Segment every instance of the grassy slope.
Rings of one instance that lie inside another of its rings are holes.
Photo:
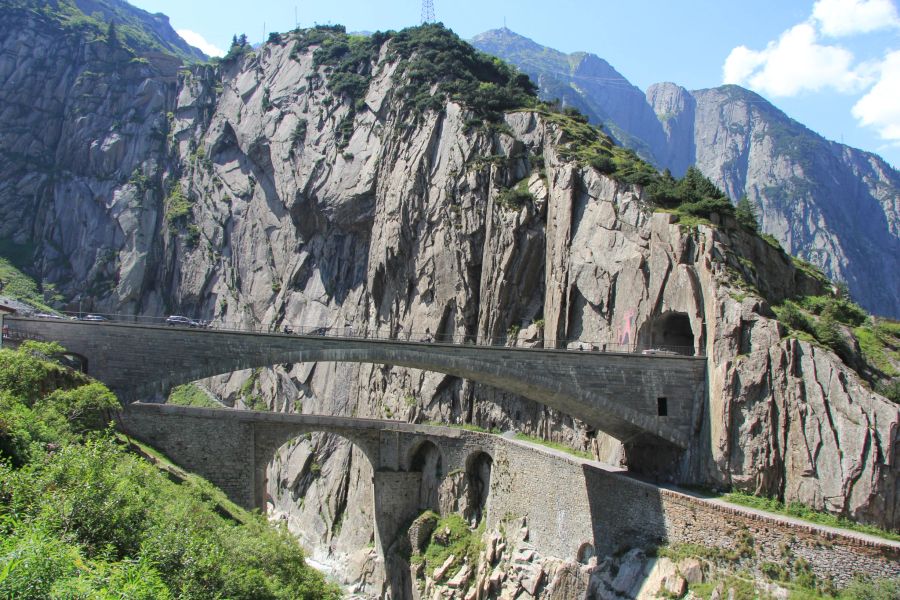
[[[41,311],[54,312],[52,308],[46,303],[44,295],[39,289],[35,281],[20,270],[5,258],[0,257],[0,295],[7,296],[25,303]]]
[[[104,425],[118,402],[107,389],[42,358],[59,349],[30,342],[17,351],[0,350],[0,586],[0,598],[227,598],[266,599],[289,598],[336,598],[339,592],[325,583],[321,575],[305,565],[301,549],[284,529],[272,527],[261,515],[247,513],[227,502],[222,493],[201,479],[159,469],[130,450]]]

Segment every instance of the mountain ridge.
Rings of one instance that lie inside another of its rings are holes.
[[[722,86],[690,91],[676,84],[658,83],[641,92],[610,66],[617,75],[606,80],[598,75],[593,86],[579,86],[570,71],[559,72],[563,56],[580,57],[586,53],[562,54],[504,28],[481,33],[472,40],[475,46],[519,66],[539,83],[543,99],[557,97],[566,105],[576,106],[620,141],[660,168],[668,168],[678,176],[694,164],[735,201],[746,194],[759,213],[763,230],[775,236],[789,251],[823,268],[833,279],[846,282],[855,298],[870,311],[897,318],[900,313],[900,233],[900,173],[875,153],[860,150],[823,138],[757,94],[739,86]],[[598,56],[599,66],[609,64]],[[543,56],[554,58],[542,63]]]

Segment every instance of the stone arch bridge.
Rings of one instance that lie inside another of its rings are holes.
[[[398,532],[423,510],[420,488],[424,469],[416,460],[420,450],[429,443],[440,453],[440,477],[450,472],[465,472],[473,456],[482,453],[492,456],[491,436],[471,434],[458,429],[375,419],[188,407],[163,404],[133,403],[118,414],[120,428],[126,433],[162,452],[180,466],[205,478],[224,491],[231,500],[244,508],[266,510],[266,470],[280,447],[308,433],[331,433],[346,439],[359,448],[369,461],[374,475],[375,522],[379,545],[389,546]]]
[[[245,369],[288,363],[327,361],[378,363],[440,372],[491,385],[520,395],[581,420],[631,445],[662,445],[689,448],[706,393],[706,359],[695,357],[515,348],[342,337],[309,336],[112,323],[6,317],[10,335],[56,342],[86,359],[89,374],[108,385],[125,402],[165,397],[172,387],[203,378]]]
[[[108,385],[125,402],[164,397],[172,387],[203,378],[245,369],[288,363],[327,361],[378,363],[440,372],[491,385],[520,395],[577,418],[627,443],[651,445],[664,442],[682,449],[689,446],[705,393],[705,359],[693,357],[514,348],[341,337],[330,337],[167,327],[163,326],[7,317],[5,321],[11,335],[56,342],[86,359],[89,374]]]

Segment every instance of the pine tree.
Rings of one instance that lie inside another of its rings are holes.
[[[110,21],[108,25],[107,33],[106,35],[108,44],[112,46],[119,46],[119,41],[117,31],[114,21]]]
[[[755,232],[758,231],[759,227],[756,210],[755,206],[751,203],[746,195],[743,195],[737,203],[735,209],[735,217],[740,224]]]

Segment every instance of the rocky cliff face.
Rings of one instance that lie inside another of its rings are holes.
[[[900,314],[900,281],[892,275],[900,268],[900,174],[877,156],[826,140],[789,118],[759,96],[735,85],[690,92],[667,83],[649,88],[647,97],[666,127],[674,163],[686,156],[734,199],[744,194],[758,207],[762,229],[776,237],[789,252],[808,258],[834,277],[847,282],[854,295],[871,310],[893,316]]]
[[[654,84],[644,95],[598,57],[581,54],[566,55],[539,45],[508,30],[493,30],[475,37],[473,45],[516,64],[542,84],[541,95],[584,108],[586,114],[655,164],[678,175],[694,164],[735,201],[745,194],[757,208],[764,231],[778,239],[788,251],[823,268],[832,278],[847,282],[854,297],[871,312],[894,317],[900,316],[900,282],[894,274],[900,266],[900,173],[876,155],[827,140],[794,121],[758,95],[734,85],[693,92],[671,83]],[[607,66],[605,73],[579,72],[569,64]],[[646,117],[652,111],[657,119]]]
[[[383,335],[463,334],[521,344],[600,345],[651,343],[697,346],[709,356],[709,398],[697,423],[698,447],[666,470],[681,479],[763,492],[895,528],[899,525],[897,406],[872,392],[830,351],[784,336],[768,305],[794,293],[819,293],[822,285],[796,268],[788,256],[730,222],[686,227],[648,205],[641,190],[560,157],[561,127],[536,110],[507,112],[496,125],[473,123],[473,110],[450,100],[418,112],[402,94],[410,75],[389,38],[380,38],[369,63],[348,72],[323,64],[314,49],[344,39],[335,31],[295,33],[222,64],[172,73],[133,58],[120,62],[117,47],[67,36],[31,13],[14,12],[2,22],[0,134],[8,153],[0,191],[4,239],[33,247],[42,275],[76,303],[80,295],[99,309],[160,315],[175,310],[235,327],[330,326]],[[592,449],[602,458],[649,470],[659,467],[644,454],[567,417],[498,390],[435,373],[382,365],[296,364],[215,378],[210,387],[233,404],[263,402],[274,410],[441,421],[520,430]],[[285,446],[269,469],[270,504],[319,557],[342,561],[347,580],[373,583],[371,467],[360,452],[341,439],[316,435]],[[357,82],[360,95],[351,98],[335,90],[335,82]],[[104,76],[98,67],[111,61],[118,67]],[[32,106],[48,107],[39,118],[31,114]],[[104,287],[86,288],[98,276]]]
[[[62,296],[87,310],[103,308],[111,312],[139,310],[145,294],[149,264],[159,262],[155,253],[163,197],[157,187],[150,185],[166,159],[167,110],[175,102],[177,60],[164,55],[140,59],[121,45],[102,38],[87,38],[81,29],[71,28],[30,9],[4,9],[0,30],[3,34],[0,67],[0,150],[4,158],[0,165],[0,236],[6,253],[18,258],[38,280],[55,285]]]
[[[621,143],[636,150],[644,158],[658,164],[664,164],[655,153],[666,146],[666,140],[652,109],[647,103],[643,92],[631,83],[606,61],[595,55],[583,52],[567,54],[540,45],[504,27],[486,32],[472,39],[472,44],[479,49],[513,63],[537,83],[543,98],[560,100],[563,105],[577,108],[594,123],[599,124]]]

